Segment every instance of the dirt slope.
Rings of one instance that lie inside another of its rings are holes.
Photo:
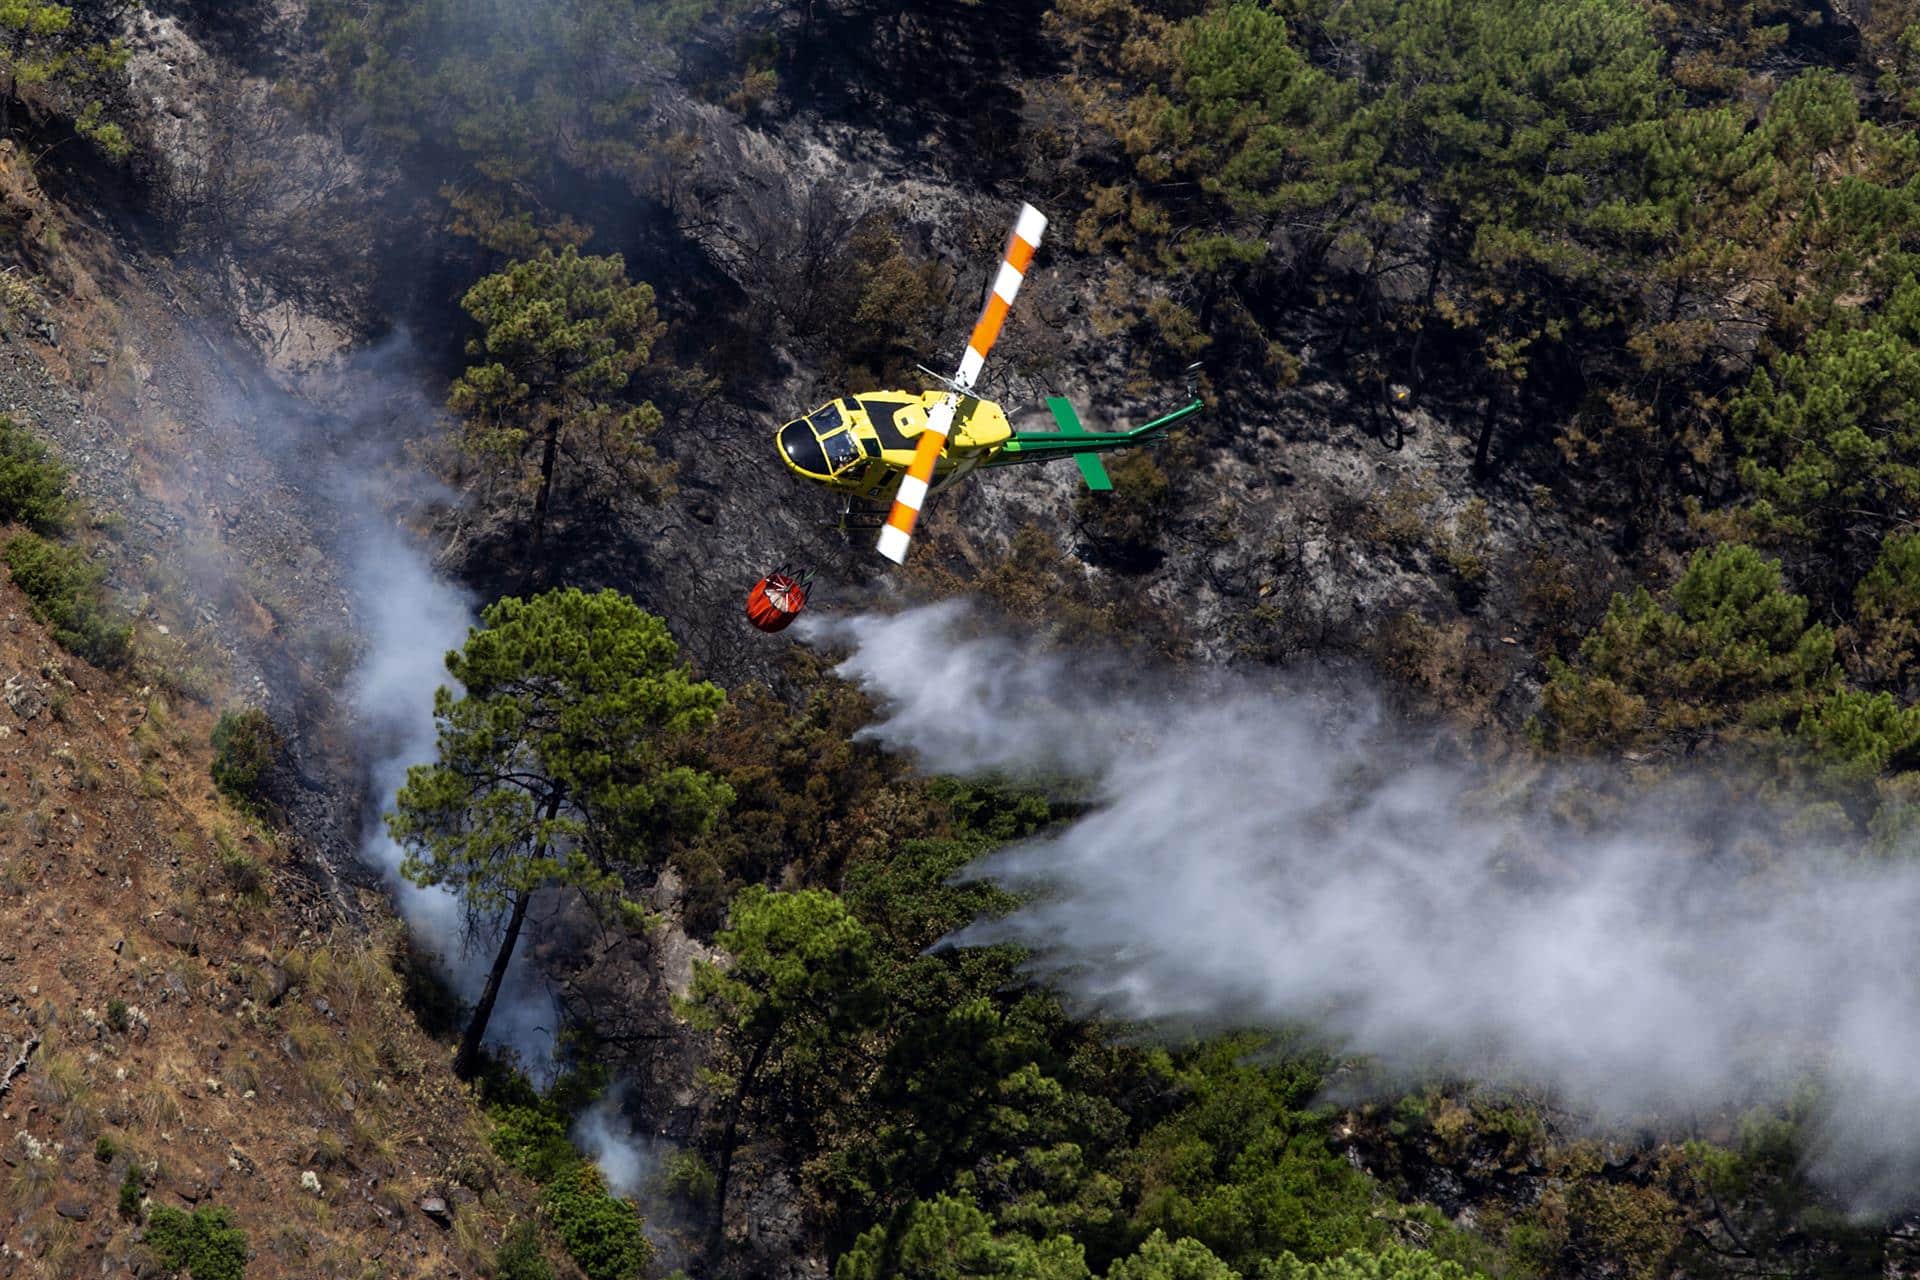
[[[0,596],[0,1028],[0,1072],[35,1045],[0,1110],[0,1278],[153,1274],[138,1227],[116,1208],[129,1166],[140,1170],[154,1205],[227,1205],[253,1245],[252,1277],[471,1276],[528,1195],[488,1153],[468,1095],[401,1003],[401,985],[390,963],[397,930],[377,922],[370,937],[342,927],[305,877],[288,871],[286,853],[215,797],[207,776],[207,713],[175,713],[159,694],[126,688],[58,651],[10,584]],[[452,1223],[443,1226],[419,1207],[431,1196],[445,1201]]]

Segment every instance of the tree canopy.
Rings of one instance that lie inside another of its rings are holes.
[[[460,894],[471,919],[486,923],[505,911],[509,917],[485,992],[463,1039],[460,1068],[471,1073],[493,1003],[533,894],[551,886],[575,890],[594,906],[636,923],[643,913],[624,897],[627,872],[658,863],[671,836],[698,830],[732,799],[724,783],[674,760],[674,740],[708,726],[725,698],[717,687],[691,678],[664,623],[617,592],[564,589],[527,599],[506,598],[487,608],[462,649],[447,654],[447,672],[464,692],[442,687],[435,696],[439,759],[410,769],[387,825],[408,853],[402,871],[418,885],[445,885]]]
[[[119,90],[129,54],[118,34],[119,19],[140,0],[77,0],[69,5],[45,0],[8,0],[0,6],[0,65],[5,75],[4,97],[0,97],[0,125],[8,124],[15,102],[50,106],[68,119],[76,131],[114,160],[125,159],[132,146],[123,127],[109,117],[107,98]]]
[[[584,491],[659,497],[668,476],[645,441],[661,424],[661,412],[650,402],[627,399],[630,386],[664,332],[649,285],[629,283],[621,256],[583,256],[571,246],[558,253],[548,249],[483,279],[467,293],[462,304],[483,330],[466,348],[474,363],[450,386],[449,405],[465,424],[460,444],[468,455],[532,498],[531,535],[536,554],[545,536],[557,476],[568,469]]]

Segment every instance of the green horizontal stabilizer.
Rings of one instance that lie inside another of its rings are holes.
[[[1017,432],[983,464],[991,468],[1048,461],[1068,454],[1075,457],[1090,488],[1110,491],[1112,484],[1096,455],[1156,443],[1170,426],[1204,409],[1204,403],[1198,398],[1139,427],[1119,432],[1086,432],[1071,404],[1061,398],[1049,398],[1048,402],[1060,429],[1047,432]]]
[[[1074,458],[1087,487],[1093,491],[1111,491],[1113,486],[1100,457],[1091,453],[1076,453]],[[1062,397],[1049,397],[1047,403],[1059,427],[1061,435],[1079,436],[1087,434],[1074,408],[1068,400]]]

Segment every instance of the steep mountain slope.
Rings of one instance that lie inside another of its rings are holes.
[[[491,1242],[530,1198],[487,1149],[474,1108],[402,1000],[403,937],[371,897],[350,925],[283,844],[219,801],[208,779],[207,713],[86,667],[55,647],[14,588],[0,588],[0,662],[8,672],[0,744],[0,793],[10,835],[0,867],[0,1056],[25,1067],[0,1103],[5,1185],[0,1185],[0,1273],[14,1278],[157,1274],[154,1226],[140,1230],[138,1203],[190,1211],[225,1208],[251,1250],[250,1276],[475,1275],[491,1254]]]
[[[1790,859],[1805,831],[1852,849],[1898,851],[1915,815],[1911,502],[1915,207],[1905,6],[1860,13],[1786,1],[1676,12],[1602,0],[1448,5],[875,4],[205,4],[184,0],[129,17],[131,165],[45,166],[49,200],[15,151],[0,170],[26,283],[9,290],[0,404],[56,442],[97,514],[85,538],[140,615],[139,659],[192,731],[176,743],[106,677],[75,677],[85,724],[53,745],[32,720],[8,801],[26,814],[5,907],[20,990],[0,1060],[42,1037],[11,1097],[6,1264],[26,1276],[137,1264],[109,1201],[133,1161],[166,1163],[154,1202],[231,1204],[263,1274],[470,1274],[533,1192],[481,1149],[479,1112],[395,1002],[397,938],[352,855],[374,815],[367,761],[408,764],[348,709],[356,665],[451,642],[401,603],[375,637],[367,599],[409,591],[356,549],[369,531],[427,530],[447,571],[483,598],[562,585],[619,587],[668,620],[683,651],[735,695],[719,727],[674,751],[729,781],[736,803],[709,833],[632,853],[628,887],[662,913],[649,929],[609,929],[556,903],[530,943],[590,1061],[613,1065],[632,1134],[608,1149],[659,1154],[701,1275],[882,1276],[916,1248],[995,1274],[1167,1274],[1173,1249],[1206,1276],[1378,1265],[1377,1249],[1422,1246],[1395,1275],[1910,1273],[1908,1219],[1852,1224],[1804,1173],[1817,1106],[1794,1099],[1600,1136],[1528,1092],[1430,1084],[1385,1101],[1341,1093],[1348,1066],[1250,1038],[1163,1045],[1069,1013],[1005,951],[929,948],[1006,898],[952,878],[974,856],[1080,817],[1089,797],[922,779],[860,732],[874,711],[808,653],[741,624],[744,588],[780,561],[821,567],[816,606],[851,612],[970,592],[1074,647],[1095,636],[1195,667],[1314,665],[1375,673],[1390,703],[1444,724],[1438,749],[1509,762],[1516,795],[1549,776],[1532,752],[1622,753],[1645,774],[1708,760],[1696,783],[1766,830],[1756,862]],[[1187,358],[1200,357],[1211,409],[1165,448],[1117,465],[1122,492],[1082,497],[1070,468],[995,475],[940,497],[903,573],[832,528],[838,503],[778,466],[772,428],[834,394],[951,363],[1019,198],[1057,216],[985,385],[1014,408],[1066,393],[1098,424],[1135,422],[1175,398]],[[657,503],[570,455],[545,542],[529,537],[527,459],[474,450],[443,393],[479,351],[465,291],[510,263],[571,243],[652,284],[669,330],[620,404],[655,400],[675,487]],[[291,745],[269,789],[282,832],[253,853],[196,780],[210,710],[263,704]],[[844,977],[768,1026],[707,957],[781,978],[788,944]],[[583,1098],[576,1079],[543,1100],[512,1092],[520,1169],[547,1168]],[[1551,821],[1583,833],[1633,799],[1634,775],[1570,781]],[[429,1195],[451,1204],[451,1238],[414,1208]],[[283,869],[262,907],[248,859]],[[69,951],[60,940],[112,934],[121,951]],[[27,624],[9,661],[45,670]]]

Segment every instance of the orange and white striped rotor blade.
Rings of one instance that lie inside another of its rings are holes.
[[[967,348],[953,382],[961,390],[972,388],[999,333],[1046,228],[1047,218],[1030,205],[1023,204],[988,296],[969,339]],[[951,393],[936,404],[916,444],[915,456],[901,484],[877,545],[881,554],[894,562],[903,564],[917,518],[928,492],[938,458],[943,452],[960,397]]]

